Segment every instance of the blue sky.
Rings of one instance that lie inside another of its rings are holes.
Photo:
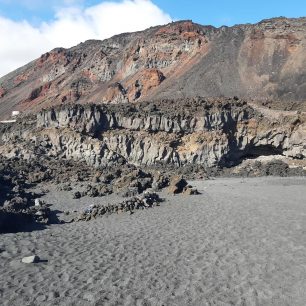
[[[306,0],[294,0],[290,1],[282,0],[218,0],[214,1],[210,0],[153,0],[153,2],[174,19],[191,19],[195,22],[217,26],[226,25],[232,25],[242,23],[254,23],[266,18],[279,16],[294,17],[306,16]],[[68,6],[72,3],[86,7],[92,6],[104,2],[101,0],[78,0],[72,1],[48,0],[0,0],[0,15],[15,20],[20,20],[25,19],[29,21],[34,25],[44,20],[49,21],[53,19],[56,8],[60,6]],[[119,0],[114,0],[111,2],[122,2]]]
[[[225,25],[230,25],[245,23],[255,23],[266,18],[282,16],[291,17],[298,17],[306,15],[306,0],[225,0],[197,0],[193,1],[183,0],[170,0],[166,1],[160,0],[153,1],[175,19],[192,19],[193,21],[201,24],[218,26]]]
[[[0,58],[0,77],[38,57],[42,54],[56,47],[63,47],[68,48],[89,39],[104,39],[123,32],[129,32],[143,30],[151,26],[169,23],[174,20],[190,19],[201,24],[218,26],[246,23],[255,23],[266,18],[282,16],[291,17],[306,16],[306,0],[232,0],[142,0],[9,0],[0,0],[0,35],[1,39]]]

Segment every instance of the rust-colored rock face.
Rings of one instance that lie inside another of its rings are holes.
[[[161,71],[157,69],[153,68],[149,68],[151,69],[145,69],[135,74],[131,79],[126,82],[127,94],[128,100],[132,102],[135,101],[139,100],[142,96],[146,97],[152,90],[156,88],[164,81],[165,77]]]
[[[5,89],[0,87],[0,98],[4,97],[4,96],[6,93]]]
[[[239,96],[244,98],[271,99],[289,101],[301,101],[306,99],[306,18],[294,19],[278,18],[264,21],[254,25],[244,25],[217,28],[195,24],[190,21],[175,22],[164,26],[155,27],[141,32],[122,34],[103,41],[88,41],[70,49],[57,48],[43,55],[38,59],[0,79],[0,118],[8,117],[13,109],[34,112],[51,105],[64,104],[73,102],[82,103],[120,103],[135,102],[156,98],[178,98],[194,96]]]

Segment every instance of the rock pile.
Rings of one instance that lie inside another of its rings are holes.
[[[49,207],[45,204],[44,204],[40,206],[33,206],[31,202],[31,204],[27,204],[27,202],[20,198],[15,198],[11,200],[6,202],[4,206],[0,208],[0,212],[6,213],[17,214],[26,216],[27,215],[34,221],[43,224],[48,224],[49,222],[50,215],[51,211]],[[16,203],[18,203],[17,207]]]
[[[112,193],[113,192],[111,186],[109,186],[105,184],[98,184],[94,185],[88,184],[85,191],[80,192],[82,191],[76,191],[72,193],[73,199],[78,199],[85,196],[94,197],[101,197]],[[62,190],[69,191],[73,189],[71,188],[65,188],[65,186]]]
[[[8,205],[4,207],[0,207],[0,233],[15,232],[22,230],[26,230],[28,228],[33,227],[40,228],[44,225],[48,224],[51,216],[51,212],[49,208],[45,206],[38,208],[34,206],[29,206],[21,207],[17,209]],[[33,226],[36,224],[38,226]]]
[[[132,197],[141,194],[147,190],[153,188],[154,191],[158,191],[168,186],[169,184],[169,178],[165,175],[155,171],[144,171],[132,165],[125,164],[121,166],[119,170],[117,167],[105,168],[98,172],[94,175],[91,183],[84,186],[85,190],[73,190],[71,183],[66,183],[59,188],[60,190],[71,191],[74,199],[78,199],[85,196],[94,197],[100,197],[114,193],[124,197]]]
[[[150,208],[160,205],[158,204],[163,201],[157,193],[151,193],[147,192],[140,196],[130,198],[122,202],[117,204],[99,205],[92,205],[85,209],[80,215],[75,218],[71,220],[71,222],[84,221],[89,221],[96,218],[107,214],[127,212],[131,214],[136,210]]]
[[[290,167],[287,163],[282,160],[274,159],[266,162],[262,162],[257,160],[248,160],[244,162],[240,165],[234,168],[216,169],[212,169],[211,176],[226,176],[233,177],[231,176],[246,177],[250,177],[273,176],[287,177],[292,176],[306,176],[306,170],[301,166]]]
[[[147,189],[152,187],[153,178],[151,174],[150,173],[146,173],[143,171],[139,169],[138,169],[123,175],[121,177],[114,181],[114,186],[113,188],[116,193],[125,197],[136,196],[134,195],[140,194],[146,190]]]
[[[31,223],[44,224],[48,224],[51,216],[51,209],[42,201],[36,198],[41,196],[31,192],[24,191],[27,187],[26,180],[23,172],[16,172],[12,170],[9,166],[0,168],[0,232],[13,232],[24,228]]]
[[[54,158],[50,158],[43,153],[34,151],[35,155],[33,158],[28,159],[19,157],[5,158],[0,154],[0,173],[4,176],[12,180],[13,183],[17,183],[24,186],[51,182],[56,184],[63,183],[70,184],[76,182],[90,181],[93,174],[93,169],[85,164],[70,160]]]

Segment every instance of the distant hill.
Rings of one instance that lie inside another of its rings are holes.
[[[103,41],[91,40],[69,49],[57,48],[43,55],[36,60],[0,79],[0,118],[8,118],[12,110],[36,111],[51,105],[63,104],[71,102],[84,103],[92,102],[103,103],[137,102],[144,100],[170,98],[182,98],[194,96],[238,96],[242,98],[265,99],[288,101],[299,101],[306,100],[306,18],[292,19],[276,18],[262,21],[258,23],[217,28],[195,24],[190,21],[180,21],[152,28],[139,32],[122,34]]]

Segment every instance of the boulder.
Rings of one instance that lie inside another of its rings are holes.
[[[169,187],[168,188],[168,193],[171,194],[178,194],[183,192],[185,187],[188,185],[187,181],[181,176],[175,176],[171,178]]]
[[[82,194],[78,191],[73,194],[73,199],[78,199],[82,197]]]
[[[196,195],[200,194],[198,190],[197,189],[192,187],[193,186],[189,186],[185,187],[185,188],[183,192],[184,195]]]
[[[40,259],[39,256],[35,255],[31,255],[33,256],[30,256],[22,258],[21,262],[22,261],[24,263],[28,264],[32,263],[36,263],[39,262]]]
[[[156,190],[160,190],[169,186],[169,178],[163,174],[162,174],[159,172],[155,174],[153,178],[152,188],[154,188]]]
[[[35,206],[38,207],[43,206],[45,204],[44,201],[43,201],[39,199],[35,199],[34,203],[35,201]]]
[[[130,172],[124,175],[123,175],[114,182],[114,191],[118,194],[129,196],[131,196],[142,193],[143,192],[147,189],[152,187],[152,183],[153,179],[151,175],[151,174],[146,173],[139,169]]]

